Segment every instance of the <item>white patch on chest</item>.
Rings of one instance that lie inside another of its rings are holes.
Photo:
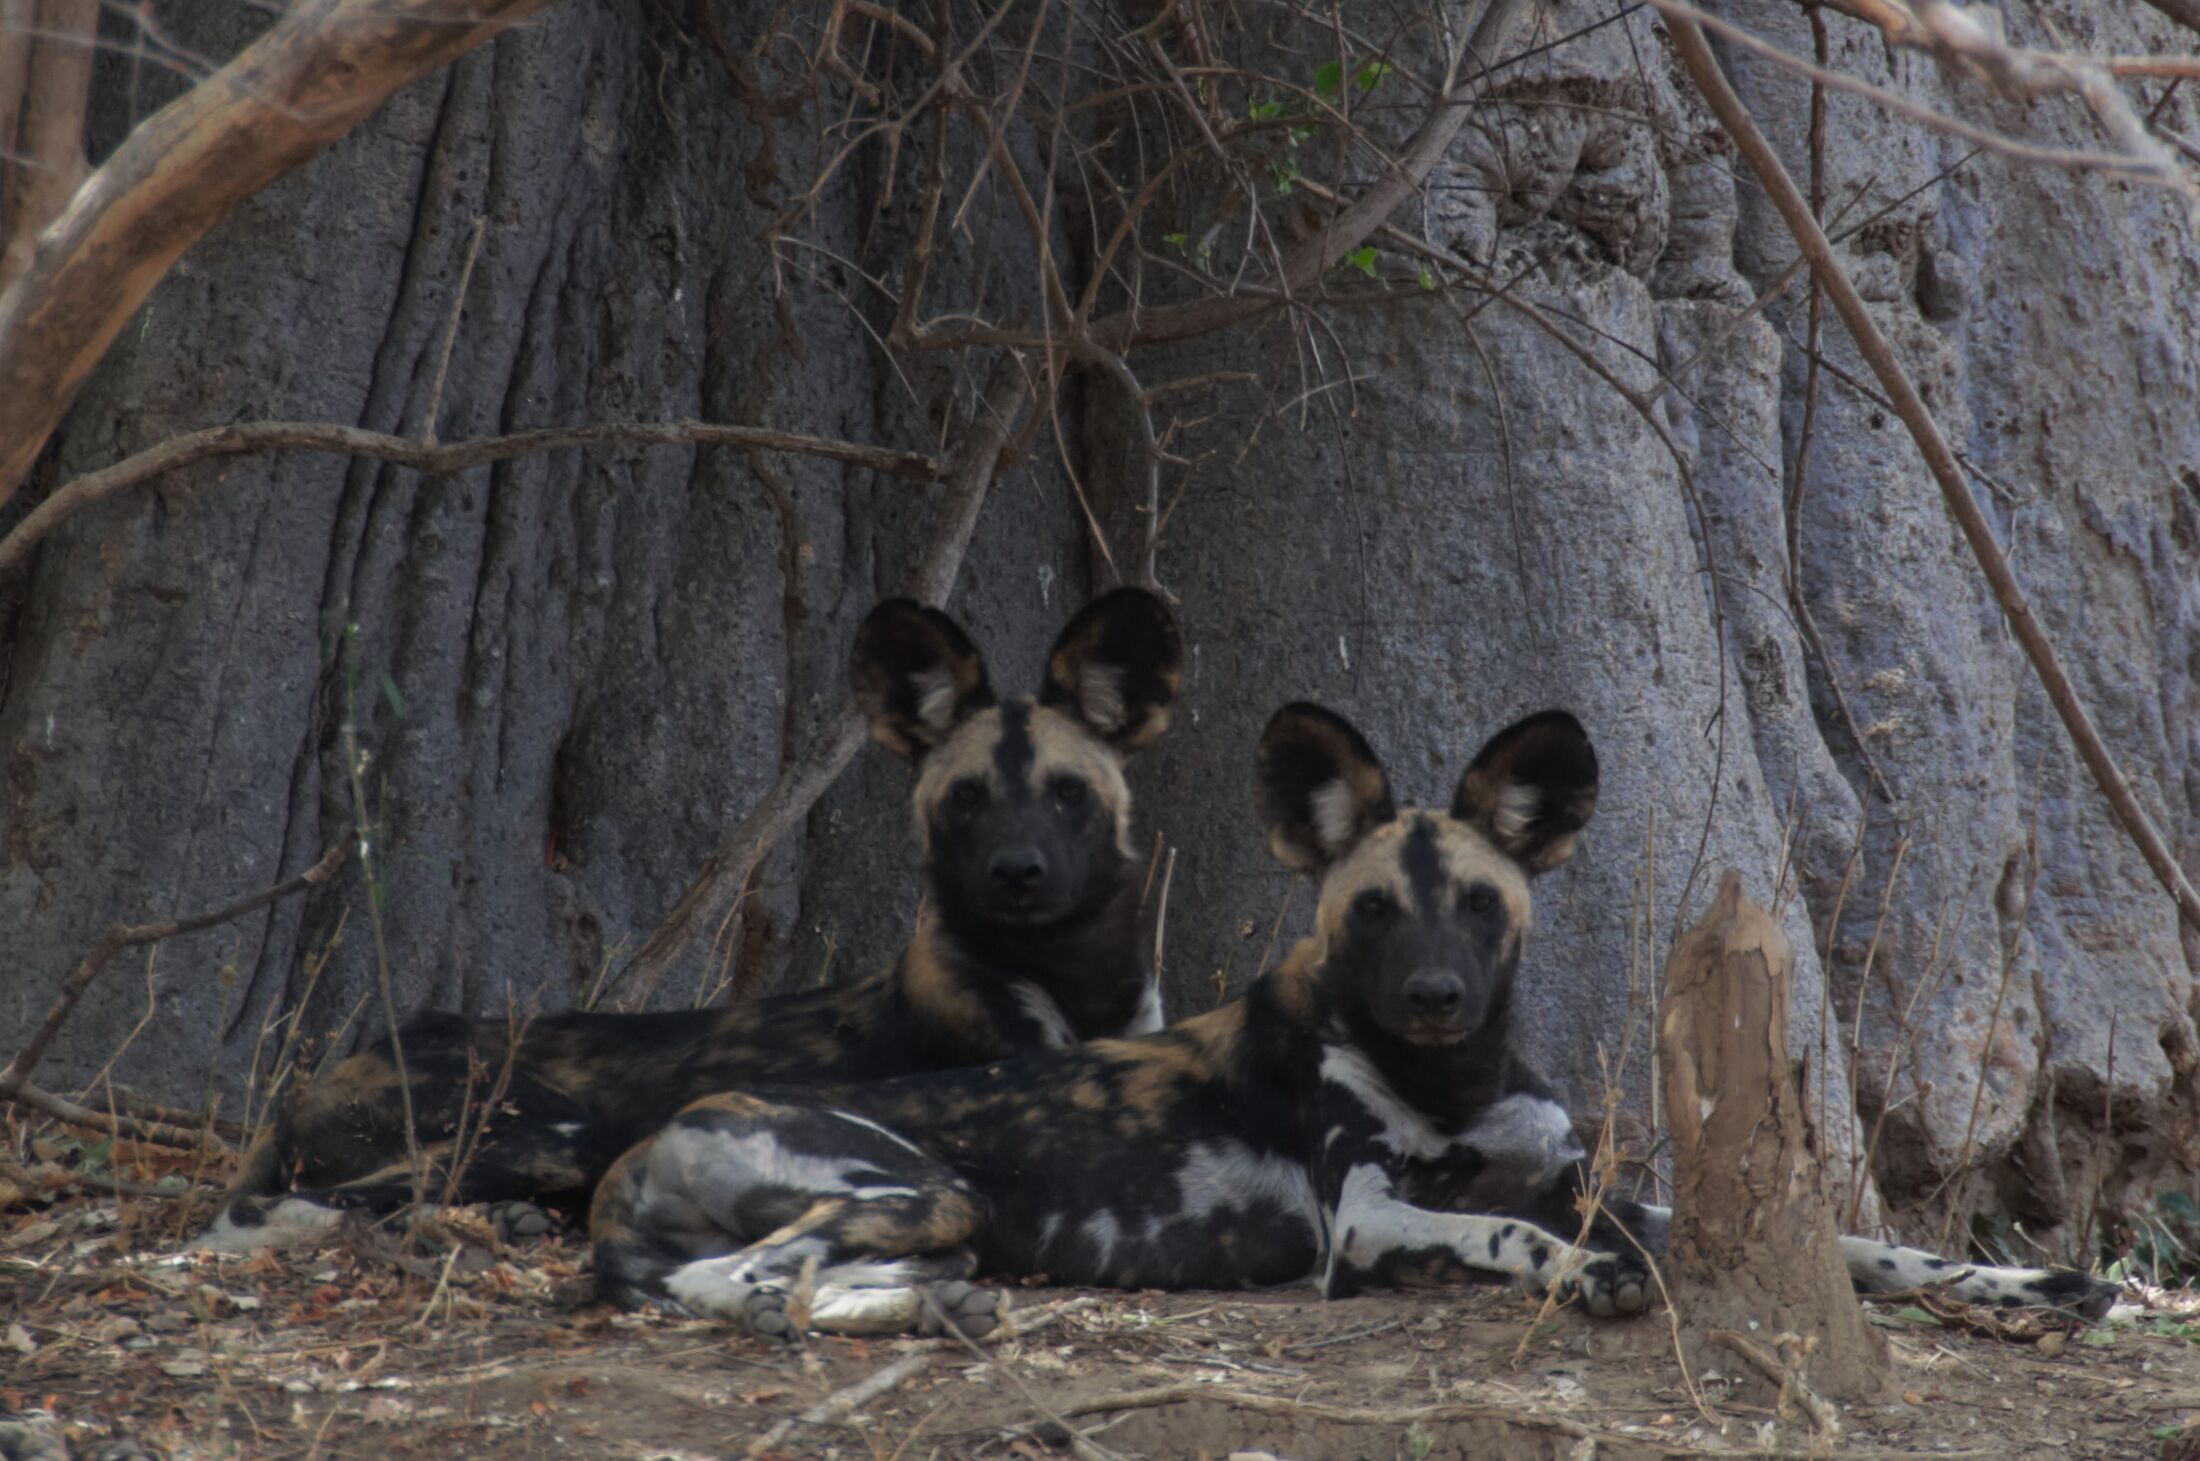
[[[1482,1153],[1489,1161],[1531,1171],[1550,1172],[1584,1157],[1568,1113],[1556,1100],[1523,1093],[1507,1097],[1478,1114],[1456,1141]]]
[[[1159,980],[1149,978],[1142,993],[1138,1006],[1120,1034],[1125,1037],[1156,1033],[1167,1026]]]
[[[1039,1027],[1044,1048],[1065,1049],[1077,1046],[1081,1041],[1066,1015],[1051,995],[1034,983],[1020,979],[1009,987],[1018,1007]]]
[[[1456,1139],[1440,1133],[1428,1117],[1405,1102],[1361,1051],[1346,1045],[1325,1045],[1320,1066],[1320,1078],[1349,1092],[1379,1125],[1376,1140],[1398,1155],[1432,1159],[1448,1150]]]

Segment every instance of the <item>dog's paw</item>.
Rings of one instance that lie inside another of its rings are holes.
[[[920,1290],[923,1301],[919,1332],[928,1335],[943,1333],[950,1326],[972,1341],[986,1339],[999,1328],[1006,1315],[1006,1295],[998,1290],[985,1288],[962,1280],[952,1280],[925,1284]]]
[[[500,1241],[508,1244],[526,1242],[563,1235],[564,1225],[556,1214],[530,1201],[512,1200],[487,1205],[487,1214]]]
[[[1582,1267],[1561,1282],[1558,1296],[1565,1301],[1578,1301],[1586,1312],[1599,1318],[1638,1314],[1647,1308],[1652,1287],[1648,1268],[1636,1254],[1600,1254],[1590,1257]]]

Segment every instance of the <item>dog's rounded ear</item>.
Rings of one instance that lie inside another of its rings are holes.
[[[898,598],[879,603],[860,625],[851,648],[849,676],[856,705],[869,720],[873,739],[913,764],[939,743],[967,716],[994,703],[983,661],[966,633],[946,614],[908,599]]]
[[[1118,588],[1090,602],[1067,624],[1050,652],[1039,703],[1073,714],[1098,736],[1125,754],[1147,744],[1164,730],[1181,681],[1182,641],[1175,619],[1160,597],[1139,588]]]
[[[1561,710],[1547,710],[1530,716],[1499,732],[1484,746],[1461,779],[1450,814],[1474,826],[1531,873],[1545,872],[1565,862],[1573,853],[1579,832],[1593,814],[1598,792],[1599,764],[1587,733],[1576,718]]]
[[[1358,843],[1369,831],[1394,817],[1396,810],[1385,771],[1365,739],[1343,718],[1317,705],[1301,702],[1285,706],[1272,717],[1261,739],[1256,762],[1255,797],[1274,855],[1287,866],[1317,875]]]

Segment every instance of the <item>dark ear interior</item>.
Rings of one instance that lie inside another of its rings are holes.
[[[1273,716],[1263,734],[1257,754],[1255,796],[1275,856],[1287,866],[1317,874],[1359,842],[1370,830],[1395,816],[1395,807],[1386,773],[1368,743],[1347,720],[1317,705],[1301,702],[1286,705]]]
[[[1483,747],[1462,778],[1452,805],[1452,815],[1477,827],[1500,848],[1534,874],[1559,866],[1573,854],[1578,834],[1595,809],[1598,785],[1598,762],[1590,740],[1579,721],[1565,711],[1547,710],[1530,716],[1499,732]]]
[[[1182,643],[1175,619],[1161,598],[1140,588],[1118,588],[1092,601],[1064,628],[1049,656],[1040,703],[1074,714],[1098,736],[1122,751],[1133,751],[1162,733],[1181,680]]]
[[[870,721],[872,735],[879,743],[913,763],[938,744],[965,716],[994,703],[983,662],[968,636],[948,615],[912,600],[896,598],[882,602],[871,611],[857,631],[850,656],[850,683],[857,705]]]

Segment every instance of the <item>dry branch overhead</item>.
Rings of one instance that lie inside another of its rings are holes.
[[[948,469],[924,454],[762,428],[685,420],[659,423],[609,423],[545,428],[496,437],[454,442],[426,441],[329,423],[257,422],[218,426],[169,439],[114,464],[71,480],[40,503],[0,543],[0,575],[13,570],[62,522],[82,509],[205,460],[265,452],[315,451],[375,458],[435,475],[450,475],[521,456],[579,447],[701,445],[793,453],[834,460],[915,482],[941,481]]]
[[[447,63],[542,7],[548,0],[304,0],[284,8],[267,32],[226,66],[138,125],[83,185],[57,222],[43,234],[28,269],[0,297],[0,503],[13,493],[106,349],[179,256],[244,199],[318,154],[362,121],[396,90]]]
[[[851,707],[828,721],[803,753],[786,766],[756,805],[726,834],[684,894],[635,955],[605,986],[635,981],[629,1000],[647,999],[702,930],[720,928],[736,907],[754,872],[777,841],[802,820],[854,756],[864,739],[863,721]],[[910,591],[925,603],[941,605],[950,593],[983,504],[998,474],[1020,449],[1023,422],[1034,399],[1034,387],[1018,357],[1004,353],[996,365],[948,469],[938,515]]]
[[[38,234],[60,213],[88,169],[83,143],[100,9],[99,0],[9,0],[0,7],[0,230],[0,291],[28,267]]]
[[[1793,1332],[1821,1388],[1845,1399],[1876,1393],[1887,1362],[1885,1343],[1868,1323],[1851,1286],[1788,1049],[1788,1009],[1793,954],[1777,920],[1745,896],[1738,872],[1727,872],[1705,917],[1676,944],[1665,969],[1658,1034],[1659,1061],[1672,1138],[1674,1213],[1663,1275],[1682,1334],[1698,1356],[1725,1331]],[[1771,1376],[1802,1399],[1803,1378],[1784,1369]],[[1822,1425],[1832,1415],[1812,1395],[1802,1403]]]
[[[1520,17],[1530,8],[1529,0],[1490,0],[1470,35],[1460,43],[1422,125],[1379,179],[1300,242],[1283,259],[1280,279],[1262,290],[1194,300],[1156,308],[1132,307],[1090,324],[1086,337],[1094,348],[1120,352],[1138,345],[1184,340],[1235,325],[1308,293],[1337,261],[1361,245],[1408,199],[1418,194],[1466,122],[1489,73]]]
[[[1776,208],[1897,414],[1911,435],[2019,643],[2113,813],[2187,923],[2200,930],[2200,896],[2142,808],[2087,712],[1966,482],[1959,461],[1849,276],[1803,195],[1719,67],[1702,29],[1670,0],[1653,0],[1663,14],[1679,58],[1713,113]]]

